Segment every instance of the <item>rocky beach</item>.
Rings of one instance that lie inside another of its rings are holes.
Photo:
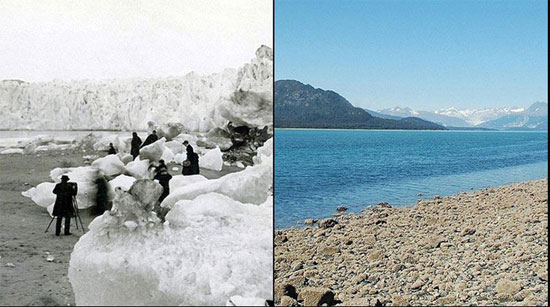
[[[344,214],[345,208],[340,208],[334,218],[320,220],[306,219],[306,227],[275,231],[275,297],[277,306],[319,306],[324,305],[359,306],[374,305],[378,302],[386,306],[430,305],[548,305],[548,179],[539,179],[449,196],[420,201],[412,207],[399,208],[383,203],[365,209],[359,214]]]

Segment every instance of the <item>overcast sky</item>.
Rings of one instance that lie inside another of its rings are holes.
[[[180,76],[192,71],[204,74],[219,72],[228,67],[236,68],[252,59],[257,48],[263,44],[272,47],[273,25],[272,0],[234,0],[230,1],[192,0],[105,1],[101,0],[72,1],[50,0],[31,1],[11,0],[0,0],[0,79],[21,79],[27,81],[48,81],[54,79],[108,79],[115,78]]]

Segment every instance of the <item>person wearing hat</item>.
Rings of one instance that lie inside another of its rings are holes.
[[[151,134],[147,137],[143,143],[140,148],[142,148],[157,141],[158,139],[158,137],[156,133],[156,130],[153,130]]]
[[[136,132],[133,132],[132,135],[131,148],[131,152],[130,152],[133,157],[134,161],[139,154],[140,147],[142,143],[142,141],[140,137],[138,136]]]
[[[57,195],[52,214],[53,216],[57,217],[56,226],[56,236],[60,236],[61,228],[62,218],[65,217],[65,228],[64,235],[70,235],[70,218],[74,216],[75,212],[73,206],[73,198],[77,193],[77,187],[76,183],[69,183],[69,177],[64,174],[61,178],[61,183],[56,184],[53,193]]]

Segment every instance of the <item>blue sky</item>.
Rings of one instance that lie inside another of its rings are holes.
[[[536,101],[547,101],[548,65],[548,6],[546,1],[318,1],[275,0],[275,80],[295,79],[323,89],[333,89],[357,106],[373,109],[380,109],[394,106],[409,107],[421,110],[432,110],[454,106],[460,108],[474,108],[516,106],[527,106]]]

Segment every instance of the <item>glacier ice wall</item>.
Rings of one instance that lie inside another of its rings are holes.
[[[224,129],[229,121],[251,127],[260,127],[272,124],[272,114],[273,52],[269,47],[263,46],[256,51],[256,57],[239,69],[227,69],[220,73],[204,76],[192,72],[180,77],[171,77],[155,79],[94,80],[66,81],[55,80],[50,82],[35,83],[13,80],[0,81],[0,129],[61,130],[147,130],[149,121],[163,124],[180,123],[189,131],[206,132],[216,127]]]

